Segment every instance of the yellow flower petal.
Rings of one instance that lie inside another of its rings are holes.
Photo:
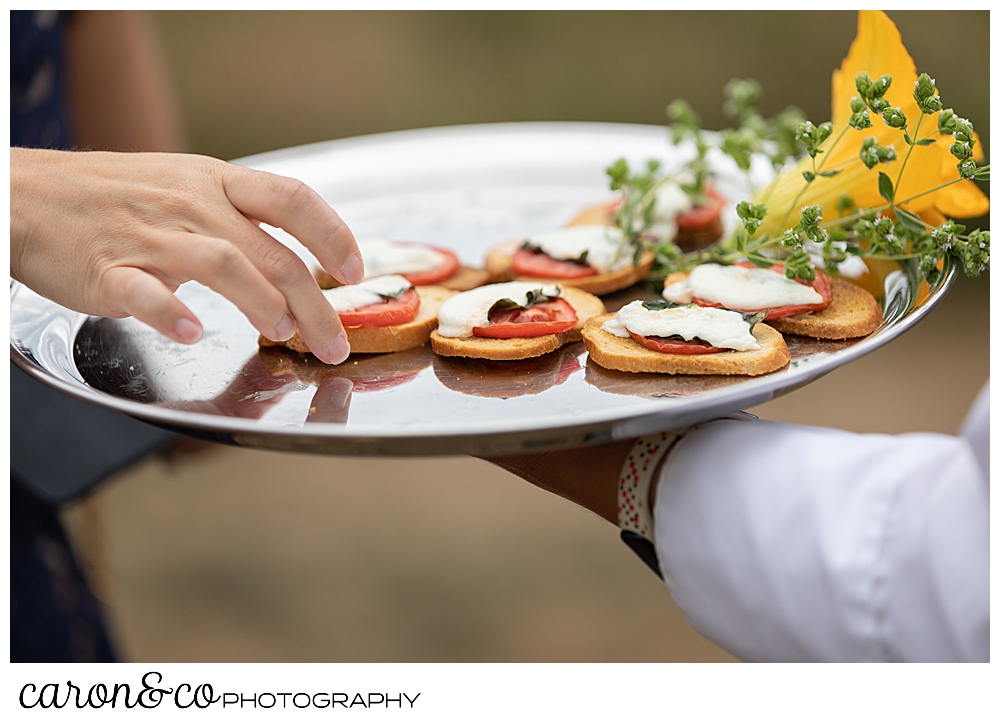
[[[848,128],[851,99],[858,95],[854,76],[865,70],[874,80],[887,73],[892,76],[892,84],[884,97],[893,107],[897,107],[907,116],[909,133],[923,139],[936,130],[936,113],[923,118],[912,94],[917,75],[914,63],[902,42],[899,31],[885,13],[880,11],[860,11],[858,19],[858,33],[846,57],[832,78],[832,113],[834,131],[816,161],[817,166],[841,170],[833,178],[819,178],[807,185],[802,173],[813,170],[813,159],[803,158],[795,167],[756,195],[756,200],[767,203],[769,212],[760,228],[760,233],[776,234],[796,224],[802,207],[813,204],[822,206],[831,219],[840,197],[848,195],[859,208],[875,208],[886,205],[878,190],[879,172],[885,172],[894,183],[899,179],[895,197],[900,201],[917,196],[903,206],[930,221],[945,217],[966,218],[985,214],[989,207],[989,199],[970,181],[963,181],[931,193],[926,192],[958,177],[957,160],[948,152],[952,138],[934,134],[935,144],[914,147],[900,178],[900,169],[909,149],[901,131],[887,126],[880,117],[872,114],[872,127],[861,131]],[[882,146],[894,146],[898,159],[890,164],[880,164],[869,171],[858,159],[863,139],[874,136]],[[976,160],[982,159],[982,147],[977,138],[974,150]]]
[[[931,208],[927,210],[920,212],[919,215],[925,222],[933,226],[939,226],[947,221],[946,217],[934,208]]]
[[[936,210],[949,218],[972,218],[984,215],[989,211],[989,198],[970,180],[963,180],[944,189],[934,194]]]
[[[832,80],[832,116],[835,126],[843,127],[850,118],[850,99],[858,94],[855,83],[855,75],[866,70],[874,80],[884,74],[890,74],[893,79],[892,85],[885,96],[892,106],[901,108],[909,119],[915,119],[919,112],[912,94],[917,75],[914,63],[903,44],[899,31],[883,11],[860,11],[858,19],[858,33],[839,69],[834,72]],[[873,118],[874,125],[878,126],[881,120]]]

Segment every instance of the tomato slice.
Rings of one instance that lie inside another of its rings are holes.
[[[693,207],[693,208],[678,215],[675,221],[679,230],[691,231],[709,227],[719,219],[726,199],[712,188],[706,185],[704,192],[708,199],[707,204]]]
[[[415,291],[412,287],[404,293],[399,299],[392,299],[367,305],[350,311],[338,312],[341,321],[344,326],[351,327],[365,326],[370,327],[383,327],[399,325],[413,321],[419,311],[420,301]]]
[[[477,337],[502,338],[533,337],[566,332],[576,325],[578,318],[573,308],[565,299],[558,298],[551,300],[537,303],[527,308],[500,309],[492,313],[487,325],[473,328],[473,335]]]
[[[664,353],[688,355],[715,353],[728,350],[725,348],[715,347],[697,339],[689,341],[672,339],[654,336],[643,336],[630,331],[629,332],[633,339],[648,349]]]
[[[522,248],[513,256],[512,267],[516,275],[536,278],[553,279],[572,279],[581,278],[597,274],[597,270],[586,264],[555,259],[542,252]]]
[[[439,266],[425,271],[400,274],[415,286],[422,286],[440,283],[454,274],[460,266],[459,260],[453,252],[438,247],[427,246],[442,255],[442,262]]]
[[[805,312],[825,309],[831,301],[832,293],[829,278],[822,272],[817,270],[814,280],[810,282],[800,279],[795,279],[799,283],[814,288],[821,296],[824,301],[814,304],[790,305],[769,309],[765,320],[785,317]],[[722,308],[722,304],[707,301],[698,297],[692,297],[692,302],[700,306],[712,308]],[[767,270],[784,275],[784,264],[776,263],[771,268]],[[754,264],[748,262],[738,262],[734,265],[753,268]],[[735,311],[751,312],[760,311],[755,309],[731,309]]]

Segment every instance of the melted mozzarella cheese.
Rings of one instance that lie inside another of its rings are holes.
[[[676,219],[681,213],[690,210],[693,206],[690,196],[675,182],[666,182],[657,189],[651,217],[650,233],[658,238],[672,240],[676,237],[678,230]]]
[[[665,299],[679,303],[690,303],[693,297],[730,308],[746,310],[761,310],[793,305],[821,304],[824,298],[813,288],[790,279],[781,274],[766,269],[737,266],[724,266],[716,264],[704,264],[694,268],[686,280],[668,286],[662,293]]]
[[[509,282],[484,286],[455,295],[442,303],[438,311],[438,333],[443,337],[468,338],[473,336],[473,328],[487,324],[490,310],[496,302],[502,299],[510,299],[520,306],[528,304],[527,293],[530,291],[554,297],[561,295],[560,287],[553,285],[542,285],[532,282]]]
[[[602,330],[619,337],[628,338],[630,331],[641,336],[668,337],[678,335],[687,341],[697,338],[713,346],[743,351],[761,349],[750,331],[750,326],[738,312],[697,306],[681,307],[652,311],[644,307],[642,301],[634,301],[622,308],[615,317],[602,324]]]
[[[404,277],[396,275],[387,275],[364,280],[358,284],[338,287],[322,291],[327,299],[337,312],[345,312],[384,301],[386,296],[395,298],[413,286]]]
[[[623,237],[622,231],[616,227],[603,225],[582,225],[568,227],[550,232],[531,236],[526,239],[528,243],[540,249],[550,257],[561,260],[577,260],[586,252],[586,263],[602,274],[630,267],[632,263],[632,255],[627,249],[622,251],[612,265],[612,260]]]
[[[437,251],[421,244],[395,242],[379,237],[369,237],[358,240],[358,246],[364,263],[366,278],[394,274],[418,273],[435,269],[444,263],[445,257]]]

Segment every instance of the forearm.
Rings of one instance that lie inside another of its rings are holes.
[[[74,15],[67,27],[66,50],[68,95],[76,144],[80,147],[101,150],[144,151],[183,151],[185,147],[180,121],[158,40],[149,15],[134,11],[81,11]]]

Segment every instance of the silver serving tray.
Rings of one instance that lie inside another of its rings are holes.
[[[232,304],[200,284],[186,283],[177,293],[204,323],[204,339],[192,347],[177,344],[135,321],[90,317],[65,309],[12,281],[10,342],[12,359],[30,374],[67,394],[167,428],[238,445],[341,455],[389,455],[494,454],[572,446],[649,433],[756,405],[799,388],[888,342],[920,320],[944,296],[954,277],[951,269],[935,288],[927,288],[911,271],[879,271],[885,320],[881,328],[863,340],[833,343],[789,337],[793,361],[785,369],[758,378],[637,375],[609,371],[590,363],[580,342],[533,361],[492,363],[435,357],[427,347],[389,355],[352,356],[343,366],[330,368],[314,358],[276,349],[257,351],[257,333]],[[358,235],[378,235],[454,248],[466,265],[480,266],[486,249],[500,241],[562,225],[582,209],[610,198],[604,168],[622,155],[635,165],[657,157],[668,167],[682,162],[691,149],[672,147],[663,128],[619,124],[533,123],[470,126],[398,132],[322,143],[250,157],[239,163],[306,181],[330,202]],[[730,199],[747,196],[741,175],[723,158],[714,158],[721,189]],[[607,298],[609,311],[647,292],[640,286]],[[278,229],[267,229],[314,266],[316,261],[301,245]],[[731,210],[724,220],[728,231],[737,223]],[[767,167],[754,170],[765,181]]]

